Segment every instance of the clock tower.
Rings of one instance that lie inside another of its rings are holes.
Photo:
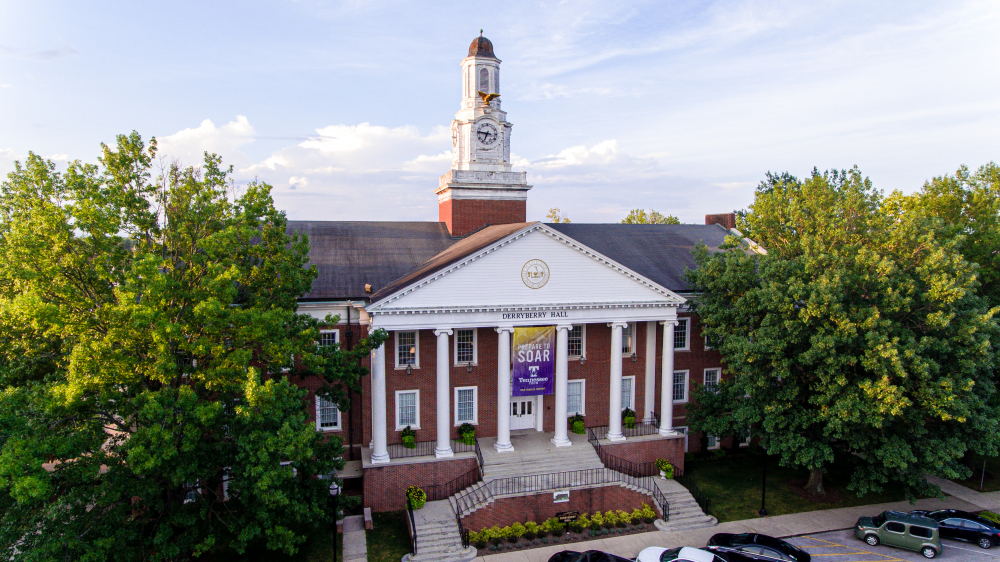
[[[453,155],[452,169],[440,178],[436,192],[439,203],[439,220],[446,223],[452,235],[458,237],[465,236],[488,225],[526,222],[526,192],[532,187],[526,184],[526,172],[511,171],[510,154],[511,125],[501,107],[499,83],[499,68],[501,61],[494,55],[492,43],[481,34],[470,44],[468,56],[462,61],[462,100],[460,108],[451,124]]]

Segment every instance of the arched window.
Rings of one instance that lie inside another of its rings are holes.
[[[494,81],[493,79],[494,85],[493,83],[494,87],[493,93],[499,93],[499,69],[497,68],[498,69],[494,69]]]
[[[486,93],[491,93],[489,87],[489,71],[485,68],[481,68],[479,75],[479,91]]]

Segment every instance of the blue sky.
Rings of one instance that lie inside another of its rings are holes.
[[[163,155],[196,165],[204,149],[220,153],[242,181],[256,177],[273,184],[276,203],[294,219],[363,220],[437,220],[436,179],[450,168],[450,123],[460,100],[460,62],[481,26],[502,62],[502,104],[514,126],[511,146],[517,169],[529,171],[529,220],[541,219],[555,205],[576,222],[618,222],[630,208],[643,207],[677,215],[685,222],[703,222],[703,215],[745,207],[766,171],[789,171],[802,177],[812,169],[857,166],[883,190],[914,191],[928,178],[1000,158],[1000,4],[993,2],[754,2],[329,2],[65,2],[0,0],[0,174],[30,150],[63,163],[68,158],[95,161],[101,143],[132,130],[160,139]]]

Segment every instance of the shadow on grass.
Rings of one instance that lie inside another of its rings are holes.
[[[405,511],[395,511],[397,512],[377,513],[372,514],[373,529],[367,532],[367,547],[368,551],[367,558],[369,562],[399,562],[404,555],[411,552],[410,540]]]
[[[709,513],[722,522],[756,518],[761,507],[761,489],[764,455],[744,449],[719,458],[685,461],[685,480],[696,485],[702,494],[710,500]],[[838,456],[834,464],[827,469],[824,478],[824,485],[828,492],[837,492],[827,495],[836,498],[840,501],[814,501],[797,494],[788,483],[794,481],[805,481],[808,477],[808,470],[794,469],[778,466],[778,457],[768,457],[766,500],[767,513],[771,516],[905,500],[905,495],[902,485],[887,485],[882,492],[865,494],[862,498],[846,488],[856,464],[852,458]]]

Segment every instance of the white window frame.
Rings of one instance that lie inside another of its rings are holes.
[[[586,358],[586,340],[587,324],[577,324],[572,327],[581,326],[581,355],[568,355],[568,359],[573,360],[578,360],[582,358]],[[566,347],[569,348],[568,342]]]
[[[453,346],[454,366],[478,365],[478,332],[477,328],[471,328],[473,334],[472,345],[473,346],[472,353],[473,358],[471,362],[460,362],[458,359],[458,331],[463,330],[470,330],[469,328],[464,328],[460,329],[455,329],[453,339],[454,341]]]
[[[707,446],[707,450],[717,450],[721,448],[721,439],[718,437],[710,434],[706,434],[706,437],[710,438],[714,438],[715,442],[714,446],[710,445]]]
[[[455,387],[453,390],[454,416],[454,426],[457,427],[465,423],[469,423],[473,425],[478,425],[478,386],[465,386],[463,387]],[[459,407],[458,409],[458,396],[460,390],[473,390],[472,421],[468,420],[460,421],[458,418]]]
[[[395,400],[394,405],[396,430],[401,431],[408,425],[414,430],[420,429],[420,389],[411,389],[409,390],[399,390],[395,391]],[[400,404],[399,395],[408,393],[415,393],[415,424],[400,424]]]
[[[742,440],[738,442],[738,446],[741,447],[747,447],[749,446],[753,436],[751,432],[748,429],[745,439]]]
[[[684,377],[684,395],[683,399],[673,399],[673,404],[678,404],[687,403],[689,398],[689,370],[674,370],[674,377],[675,379],[677,374],[683,373]],[[672,399],[674,396],[674,388],[675,384],[674,380],[671,380],[671,393]]]
[[[232,476],[232,471],[228,466],[223,469],[222,479],[222,483],[223,501],[229,501],[229,481]]]
[[[624,380],[631,380],[630,404],[627,407],[635,412],[636,385],[636,376],[622,376],[622,382],[624,387]],[[622,408],[621,412],[624,412],[625,408]],[[640,418],[637,413],[637,418]]]
[[[321,347],[327,347],[322,344],[322,336],[325,334],[334,334],[334,344],[339,346],[341,341],[340,336],[340,329],[319,329],[320,337],[320,341],[316,344]]]
[[[704,342],[704,349],[707,350],[713,350],[714,348],[710,346],[708,337],[707,336],[703,336]]]
[[[636,327],[636,323],[632,322],[626,324],[631,328],[631,348],[627,353],[624,349],[624,343],[626,340],[626,336],[625,329],[623,329],[622,336],[623,347],[622,354],[623,358],[630,358],[633,354],[637,353],[636,336],[637,329]]]
[[[395,370],[405,370],[409,366],[416,370],[420,368],[420,330],[400,330],[394,332],[394,347],[393,351],[395,366]],[[415,333],[414,344],[414,362],[412,365],[400,364],[399,359],[399,333]]]
[[[703,386],[708,387],[707,378],[708,374],[712,372],[716,373],[717,376],[714,384],[716,393],[718,390],[718,386],[721,382],[721,370],[720,366],[715,368],[705,368],[703,372]]]
[[[581,401],[580,406],[581,408],[579,412],[569,412],[567,407],[567,416],[570,417],[578,413],[583,416],[585,416],[586,404],[586,379],[572,379],[567,382],[570,383],[577,383],[577,382],[581,384]],[[568,385],[567,387],[567,396],[568,394]],[[567,403],[568,406],[568,400]]]
[[[689,435],[688,426],[676,426],[672,428],[678,432],[682,433],[684,436],[684,451],[685,453],[689,452]]]
[[[678,318],[678,326],[675,326],[675,334],[674,351],[689,351],[691,347],[691,317],[685,317],[683,318]],[[685,337],[685,347],[676,347],[676,334],[682,321],[685,327],[684,329]]]
[[[336,427],[321,427],[321,417],[320,413],[322,397],[318,393],[315,397],[315,420],[316,430],[320,432],[338,432],[342,430],[342,421],[340,408],[337,405],[336,423]]]
[[[203,495],[203,490],[200,478],[193,481],[185,481],[185,496],[183,502],[185,504],[197,501],[198,497]],[[193,493],[194,497],[189,497]]]

